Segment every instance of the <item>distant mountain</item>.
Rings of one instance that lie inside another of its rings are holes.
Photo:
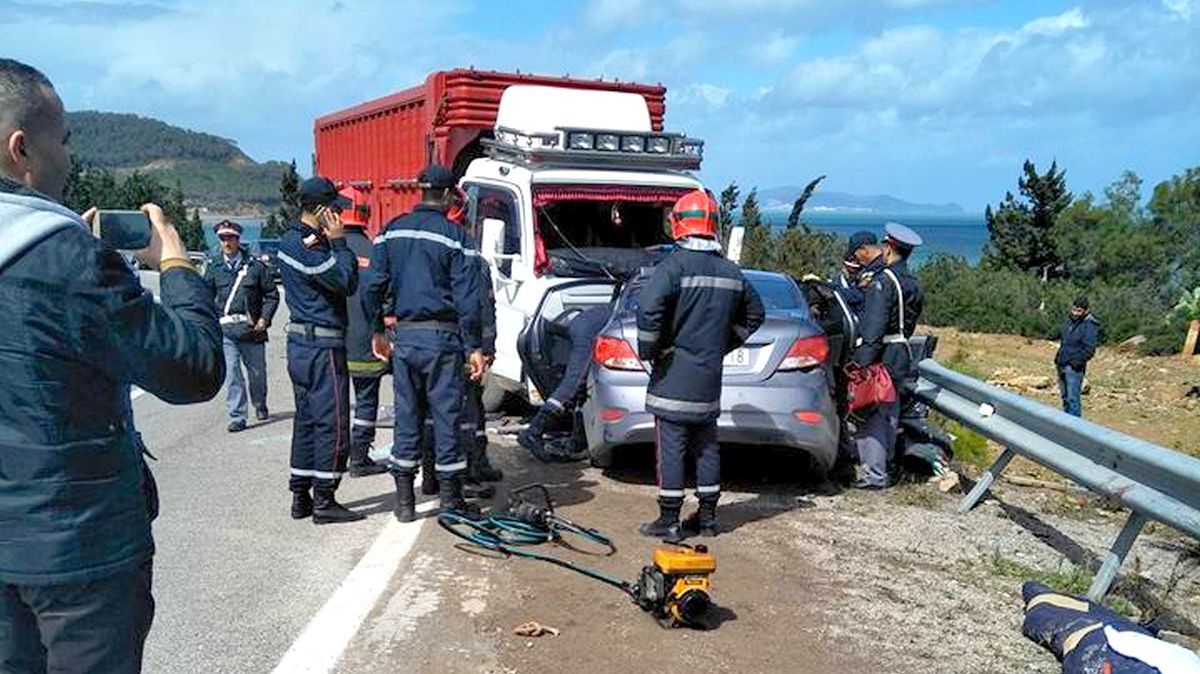
[[[964,213],[964,209],[957,203],[939,204],[925,204],[908,202],[888,195],[857,195],[839,192],[825,191],[818,189],[805,205],[805,212],[830,211],[872,213],[895,215],[913,215],[917,214],[940,215],[951,215]],[[758,191],[760,206],[763,210],[790,210],[795,200],[803,191],[803,186],[784,186]]]
[[[85,166],[109,169],[122,174],[138,171],[152,175],[169,186],[180,184],[189,204],[219,210],[267,210],[277,205],[280,178],[288,164],[281,162],[258,163],[242,152],[234,141],[210,134],[176,127],[155,119],[129,114],[89,111],[69,112],[72,154]]]

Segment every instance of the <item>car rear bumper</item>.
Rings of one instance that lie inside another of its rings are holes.
[[[722,393],[722,414],[718,421],[718,438],[721,443],[774,446],[792,448],[809,453],[819,467],[826,470],[832,466],[837,453],[839,427],[835,408],[826,388],[826,381],[822,372],[777,374],[766,382],[749,385],[724,385]],[[584,415],[589,451],[602,465],[617,446],[655,442],[655,417],[645,410],[645,376],[639,381],[629,373],[613,373],[602,370],[589,383],[589,396]]]

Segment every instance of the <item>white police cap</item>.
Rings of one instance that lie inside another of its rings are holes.
[[[894,222],[887,222],[884,227],[887,239],[891,240],[900,247],[909,248],[913,248],[923,244],[923,240],[916,232],[904,225]]]

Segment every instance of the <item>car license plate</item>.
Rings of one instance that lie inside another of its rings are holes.
[[[738,348],[726,355],[722,365],[729,367],[746,367],[750,365],[751,361],[749,348]]]

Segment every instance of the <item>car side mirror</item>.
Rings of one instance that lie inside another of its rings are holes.
[[[729,240],[726,249],[726,258],[735,263],[739,263],[742,255],[745,231],[744,227],[739,226],[734,228],[730,231]]]

